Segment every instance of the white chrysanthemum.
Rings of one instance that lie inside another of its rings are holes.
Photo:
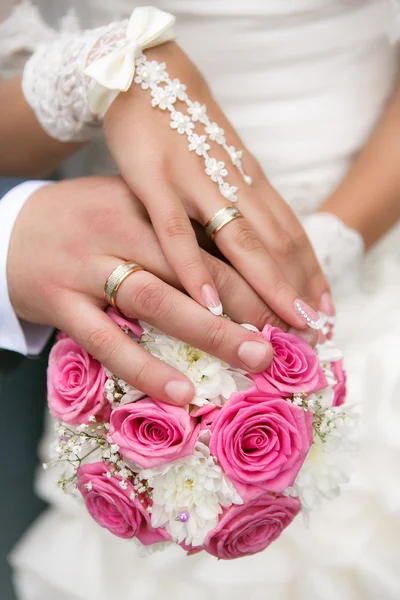
[[[173,545],[173,542],[169,541],[168,540],[148,545],[143,544],[136,538],[132,538],[131,541],[135,546],[137,550],[138,554],[141,558],[145,558],[156,553],[162,552],[168,547]]]
[[[293,487],[287,489],[286,494],[293,496],[298,496],[301,502],[303,511],[307,514],[312,508],[320,503],[322,499],[333,499],[339,495],[341,486],[349,481],[352,468],[352,459],[355,455],[357,448],[352,436],[357,415],[348,415],[342,412],[341,415],[336,415],[334,428],[327,433],[324,442],[318,435],[314,435],[314,440],[305,462],[296,479]]]
[[[222,507],[227,507],[233,504],[243,504],[242,500],[232,483],[225,478],[221,469],[216,463],[209,450],[204,444],[198,444],[192,455],[169,464],[157,468],[144,470],[140,474],[140,479],[148,479],[148,484],[152,489],[153,504],[151,516],[153,527],[165,527],[177,543],[184,542],[189,545],[201,546],[208,532],[216,526],[218,521],[218,515],[222,513]],[[182,522],[177,518],[179,511],[187,511],[188,518],[187,522]]]
[[[209,400],[216,404],[221,404],[230,397],[232,393],[248,389],[254,385],[242,372],[233,369],[226,363],[206,353],[167,335],[145,323],[139,322],[144,331],[142,341],[149,352],[154,356],[172,366],[188,377],[194,385],[196,394],[191,404],[202,406]]]

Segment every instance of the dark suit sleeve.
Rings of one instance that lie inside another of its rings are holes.
[[[10,568],[7,563],[7,556],[12,547],[45,505],[35,495],[33,489],[34,472],[38,462],[36,450],[43,426],[43,418],[46,400],[46,372],[48,348],[40,356],[30,359],[16,353],[7,351],[0,351],[0,405],[2,409],[2,419],[6,426],[2,428],[0,439],[0,454],[3,466],[0,487],[0,600],[17,600],[12,588]],[[0,202],[7,192],[24,181],[22,179],[0,178]]]

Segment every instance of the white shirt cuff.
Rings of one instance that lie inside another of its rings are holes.
[[[5,194],[0,201],[0,348],[17,352],[26,355],[36,355],[40,353],[46,344],[52,332],[52,327],[25,322],[18,318],[14,311],[9,298],[7,282],[7,256],[11,235],[17,216],[27,200],[35,191],[52,182],[40,181],[27,181],[18,185]]]

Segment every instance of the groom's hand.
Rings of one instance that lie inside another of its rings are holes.
[[[49,324],[64,331],[115,374],[144,392],[167,402],[182,404],[189,402],[194,392],[191,382],[169,365],[159,362],[122,332],[103,311],[106,306],[103,293],[104,283],[114,268],[126,260],[137,262],[148,270],[135,273],[125,280],[118,291],[117,306],[126,313],[144,320],[172,335],[220,358],[230,364],[254,372],[264,370],[272,360],[271,346],[255,334],[233,322],[213,315],[179,290],[177,278],[165,258],[143,206],[133,196],[121,179],[93,177],[49,185],[39,190],[27,201],[16,222],[10,242],[7,270],[10,298],[18,316],[30,322]],[[204,252],[201,257],[212,273],[227,312],[237,322],[249,322],[261,327],[268,321],[285,328],[285,324],[274,315],[252,289],[230,266]]]

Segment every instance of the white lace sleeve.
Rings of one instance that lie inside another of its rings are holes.
[[[175,20],[171,15],[152,7],[135,8],[129,20],[113,23],[104,27],[72,34],[64,34],[49,43],[41,44],[26,64],[23,75],[22,88],[27,101],[35,113],[42,126],[50,136],[62,141],[84,141],[90,139],[101,127],[103,115],[111,103],[121,91],[126,91],[132,83],[135,67],[135,58],[142,50],[175,38],[171,28]],[[103,83],[98,83],[88,70],[92,67]]]
[[[124,37],[126,22],[122,22],[103,27],[74,34],[64,34],[50,44],[42,44],[28,61],[24,70],[22,85],[25,98],[32,108],[43,128],[53,137],[62,141],[82,141],[90,139],[101,126],[102,122],[89,109],[87,97],[91,79],[84,74],[85,67],[92,61],[110,52],[118,45],[118,41]]]
[[[328,280],[332,283],[338,282],[344,275],[357,276],[358,271],[364,254],[364,243],[360,234],[354,230],[349,228],[337,217],[329,213],[314,213],[303,220],[302,224],[311,242],[323,270]]]

